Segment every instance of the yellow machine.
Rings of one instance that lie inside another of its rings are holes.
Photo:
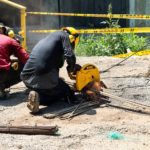
[[[93,81],[101,82],[100,81],[100,73],[98,69],[95,65],[91,64],[85,64],[78,72],[77,70],[76,79],[76,89],[77,91],[81,91],[87,84]]]

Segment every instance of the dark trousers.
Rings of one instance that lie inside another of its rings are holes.
[[[21,64],[19,64],[19,66],[18,70],[14,70],[13,68],[9,68],[11,69],[7,71],[5,70],[0,70],[0,89],[4,90],[5,88],[9,88],[9,87],[18,83],[21,81],[20,76],[20,74],[23,68],[23,65]]]
[[[66,84],[60,77],[59,80],[58,84],[55,88],[48,90],[44,89],[46,90],[42,89],[31,89],[34,90],[37,92],[38,92],[40,99],[40,104],[45,105],[49,105],[53,103],[54,102],[59,101],[64,99],[66,101],[72,102],[76,99],[75,98],[73,90],[72,91],[68,84]]]

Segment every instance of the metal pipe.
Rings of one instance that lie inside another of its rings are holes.
[[[26,12],[23,8],[21,11],[21,29],[20,33],[24,39],[23,40],[22,45],[26,50]]]
[[[149,105],[145,105],[141,103],[139,103],[135,101],[128,99],[127,99],[114,95],[111,94],[103,91],[97,91],[92,89],[92,91],[97,92],[102,95],[105,96],[106,96],[115,100],[122,101],[120,102],[127,103],[138,106],[145,108],[150,109],[150,106]]]
[[[23,6],[15,3],[8,0],[0,0],[0,2],[2,2],[11,6],[19,9],[22,9],[26,10],[26,7]]]
[[[0,0],[0,2],[2,2],[13,7],[20,9],[21,17],[21,31],[19,32],[22,36],[24,40],[23,39],[22,45],[25,49],[26,47],[26,7],[23,6],[19,4],[12,2],[8,0]]]

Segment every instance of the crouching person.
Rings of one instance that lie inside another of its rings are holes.
[[[33,113],[37,113],[39,110],[39,104],[51,103],[53,101],[60,100],[63,98],[65,98],[71,101],[75,99],[74,93],[66,83],[60,78],[59,77],[59,69],[63,66],[64,62],[64,60],[66,60],[68,65],[67,68],[68,73],[70,78],[72,78],[72,73],[74,69],[76,62],[76,58],[74,52],[75,45],[78,43],[79,39],[79,35],[76,29],[75,29],[71,27],[66,27],[59,31],[58,31],[51,33],[46,37],[37,43],[33,49],[27,62],[21,74],[21,78],[27,87],[31,90],[28,96],[28,100],[27,106],[30,110]]]
[[[21,81],[20,78],[20,74],[24,65],[26,62],[29,56],[27,53],[21,46],[17,41],[5,35],[1,34],[0,35],[0,99],[6,99],[7,97],[6,87],[7,88],[8,88],[13,85],[16,84]],[[18,58],[16,59],[18,60],[11,60],[10,56],[13,55]]]

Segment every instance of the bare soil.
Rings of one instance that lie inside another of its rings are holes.
[[[11,88],[10,95],[9,99],[4,101],[0,101],[0,125],[41,125],[45,126],[56,125],[59,127],[58,136],[32,135],[22,135],[4,134],[0,134],[0,150],[15,150],[19,149],[28,150],[101,150],[146,150],[150,150],[150,113],[141,113],[143,112],[133,110],[130,105],[130,110],[125,108],[107,107],[92,109],[86,112],[81,115],[76,117],[71,120],[49,119],[45,119],[42,115],[46,113],[51,113],[55,109],[59,109],[60,106],[54,105],[47,107],[41,105],[41,114],[37,115],[32,115],[29,111],[26,106],[26,88],[22,82],[12,87]],[[145,56],[141,57],[133,57],[119,65],[111,69],[109,72],[101,74],[101,80],[103,80],[108,87],[108,92],[125,98],[129,98],[147,105],[150,105],[150,77],[148,73],[150,66],[150,56]],[[91,63],[96,65],[100,70],[104,70],[115,64],[123,59],[119,59],[107,57],[84,57],[76,59],[78,63],[82,65],[87,63]],[[116,140],[111,139],[108,135],[112,132],[118,132],[125,138]],[[68,81],[70,81],[68,77],[64,67],[59,74]],[[123,105],[120,103],[115,103],[112,99],[112,104],[114,104],[121,106]]]

